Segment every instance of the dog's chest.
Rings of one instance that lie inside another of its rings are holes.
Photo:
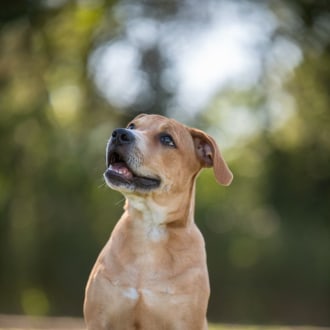
[[[143,301],[145,303],[149,303],[151,304],[157,302],[162,296],[162,299],[167,298],[167,300],[176,298],[175,294],[175,290],[169,286],[165,286],[158,283],[158,287],[143,288],[127,287],[117,285],[116,288],[118,291],[118,299],[121,299],[133,302]]]
[[[115,277],[118,284],[125,287],[136,287],[143,283],[155,283],[167,277],[167,272],[172,268],[169,264],[171,257],[171,252],[168,246],[168,233],[166,226],[156,224],[152,222],[142,222],[140,223],[130,224],[130,230],[126,230],[125,238],[122,240],[120,250],[110,251],[105,258],[109,257],[107,269],[111,271],[112,280]],[[110,270],[116,270],[114,273]],[[148,294],[148,291],[143,292]]]

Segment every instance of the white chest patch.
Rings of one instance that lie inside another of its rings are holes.
[[[152,224],[151,223],[148,227],[148,231],[147,235],[153,242],[157,242],[162,240],[162,239],[166,238],[167,234],[166,230],[164,227],[164,226]]]
[[[123,291],[123,296],[133,301],[136,301],[141,296],[148,299],[153,298],[158,296],[156,295],[164,295],[164,294],[168,295],[172,295],[175,293],[168,288],[160,288],[155,292],[151,290],[142,288],[138,290],[132,287],[129,288],[125,288]]]
[[[124,288],[123,295],[126,297],[132,300],[137,300],[139,298],[139,294],[137,290],[134,288],[126,288],[125,290]]]
[[[167,215],[166,209],[154,203],[150,200],[147,200],[143,198],[131,197],[130,200],[131,205],[136,209],[140,211],[143,215],[142,221],[138,224],[139,228],[143,231],[145,236],[152,241],[155,242],[161,241],[167,237],[167,233],[166,226],[165,222]]]

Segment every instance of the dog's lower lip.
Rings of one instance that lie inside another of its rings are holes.
[[[115,185],[121,186],[123,184],[126,186],[130,186],[132,189],[145,191],[157,188],[160,186],[161,181],[157,178],[145,177],[139,176],[135,174],[129,169],[125,163],[116,163],[109,166],[104,174],[105,178],[110,182]]]

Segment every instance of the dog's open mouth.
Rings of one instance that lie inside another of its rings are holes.
[[[133,179],[133,173],[129,168],[124,160],[122,159],[121,158],[119,154],[115,152],[109,154],[108,163],[108,170],[113,172],[124,179],[124,178],[129,181]]]
[[[119,152],[113,152],[108,152],[107,159],[107,169],[104,175],[107,181],[116,186],[124,186],[131,190],[149,190],[153,189],[158,188],[160,184],[160,180],[156,178],[147,177],[138,175],[133,172],[125,160]]]

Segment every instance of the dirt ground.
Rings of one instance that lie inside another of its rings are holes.
[[[79,318],[61,317],[32,317],[17,315],[4,315],[0,314],[0,330],[41,330],[39,329],[48,330],[86,330],[83,319]],[[297,327],[293,326],[254,326],[232,325],[215,325],[209,324],[209,330],[330,330],[330,328],[326,328],[306,326],[301,326]]]
[[[0,330],[5,329],[13,329],[17,330],[26,329],[38,329],[57,330],[61,329],[62,330],[66,329],[69,330],[84,330],[85,326],[83,320],[79,318],[59,317],[54,318],[50,317],[41,318],[39,317],[31,317],[16,315],[0,315]]]

